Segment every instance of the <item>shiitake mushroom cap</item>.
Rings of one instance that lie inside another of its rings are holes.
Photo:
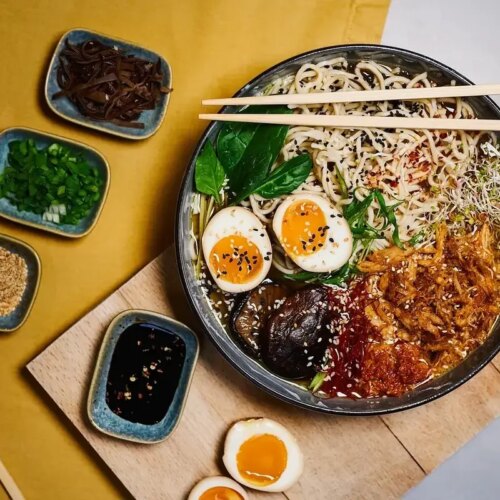
[[[286,286],[267,280],[256,288],[240,296],[233,309],[230,320],[230,328],[238,342],[247,353],[258,359],[261,357],[261,338],[265,331],[265,327],[268,317],[283,300],[290,294],[290,290]]]
[[[274,372],[286,378],[295,379],[307,378],[313,375],[320,364],[328,344],[329,334],[327,329],[328,317],[328,288],[323,286],[310,286],[297,291],[287,298],[278,309],[272,312],[267,321],[264,335],[261,335],[262,357],[265,364]]]

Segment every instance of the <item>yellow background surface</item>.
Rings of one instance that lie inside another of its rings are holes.
[[[172,242],[177,191],[185,167],[205,124],[197,120],[201,97],[230,96],[246,82],[271,65],[301,52],[328,45],[359,42],[378,43],[381,35],[389,0],[69,0],[0,0],[0,129],[16,126],[29,126],[91,144],[107,157],[111,168],[111,187],[108,200],[98,224],[89,236],[75,242],[0,220],[0,232],[26,240],[40,253],[43,270],[40,291],[30,318],[19,331],[0,335],[0,457],[28,499],[93,499],[124,498],[126,492],[26,372],[25,365],[68,327]],[[77,126],[55,117],[45,105],[42,90],[48,63],[57,41],[64,32],[74,27],[84,27],[141,44],[162,54],[172,65],[174,90],[165,121],[157,134],[150,139],[133,143]]]

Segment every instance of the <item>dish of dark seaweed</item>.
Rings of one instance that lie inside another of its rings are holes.
[[[165,116],[172,87],[172,73],[169,64],[161,55],[135,44],[85,29],[75,29],[69,31],[62,36],[56,48],[48,70],[45,85],[45,98],[50,108],[61,117],[81,125],[125,138],[137,140],[148,138],[158,130]]]

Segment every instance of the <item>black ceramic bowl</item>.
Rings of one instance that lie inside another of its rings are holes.
[[[223,355],[242,373],[257,385],[278,398],[298,406],[327,413],[353,415],[372,415],[394,412],[424,404],[448,393],[468,380],[487,364],[500,350],[500,326],[499,321],[486,342],[457,367],[442,377],[431,381],[400,397],[391,397],[353,400],[344,398],[321,399],[293,383],[274,374],[246,354],[224,329],[217,320],[195,279],[193,266],[189,255],[190,205],[194,186],[193,182],[195,159],[206,141],[215,139],[220,125],[213,122],[203,134],[186,172],[181,188],[178,204],[176,231],[176,246],[181,278],[190,304],[212,340]],[[447,85],[453,79],[459,84],[472,84],[470,80],[443,64],[420,54],[397,48],[377,45],[343,45],[319,49],[293,57],[267,70],[243,87],[235,96],[246,96],[258,94],[271,82],[277,78],[293,73],[303,64],[342,56],[353,62],[366,59],[393,66],[398,66],[413,74],[426,71],[431,79],[439,85]],[[500,109],[488,96],[469,99],[478,117],[500,119]],[[222,112],[234,112],[235,108],[225,107]]]

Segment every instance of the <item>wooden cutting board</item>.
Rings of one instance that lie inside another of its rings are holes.
[[[195,482],[207,475],[224,474],[221,458],[224,435],[229,426],[238,419],[260,416],[272,417],[287,426],[297,437],[305,456],[305,470],[300,482],[284,494],[250,494],[251,498],[329,500],[335,498],[377,499],[398,498],[474,435],[500,413],[500,358],[491,364],[469,382],[448,396],[417,409],[382,417],[340,417],[318,414],[295,408],[271,397],[254,386],[228,364],[203,335],[193,320],[193,314],[189,311],[177,274],[174,254],[171,248],[147,266],[112,295],[63,334],[28,365],[28,369],[135,498],[156,500],[184,498]],[[143,445],[126,442],[101,434],[89,424],[85,412],[87,395],[97,353],[106,328],[115,315],[129,308],[142,308],[173,316],[189,325],[201,334],[201,353],[182,420],[171,438],[159,444]]]

